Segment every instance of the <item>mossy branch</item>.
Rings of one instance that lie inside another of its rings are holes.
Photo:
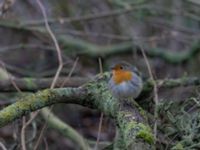
[[[86,91],[82,88],[62,88],[58,89],[49,89],[37,92],[36,94],[32,94],[28,96],[24,97],[20,99],[16,102],[15,103],[8,106],[2,110],[0,112],[0,127],[1,127],[15,120],[16,119],[21,117],[33,111],[35,111],[44,107],[52,105],[58,103],[77,103],[81,104],[80,102],[85,99],[82,97],[86,97],[85,92]]]
[[[44,89],[49,88],[53,80],[53,78],[32,78],[28,77],[30,78],[14,78],[12,79],[16,84],[21,91],[33,92]],[[89,78],[73,77],[72,77],[68,79],[63,77],[59,77],[61,78],[58,78],[57,82],[55,85],[55,87],[60,87],[61,85],[65,86],[66,87],[76,87],[80,86],[85,83],[89,81]],[[9,92],[16,91],[16,90],[12,83],[10,79],[0,79],[0,91],[3,92]],[[64,85],[63,84],[64,81]]]
[[[140,46],[136,45],[134,45],[132,41],[123,42],[118,44],[114,44],[107,46],[100,46],[86,41],[68,36],[59,35],[57,38],[58,41],[62,46],[65,54],[83,54],[88,55],[94,57],[104,56],[109,56],[114,54],[118,54],[120,53],[136,51],[139,53],[141,52],[140,50]],[[198,41],[193,43],[190,49],[184,52],[180,52],[176,53],[168,50],[156,48],[144,48],[146,54],[151,57],[156,57],[160,58],[169,63],[174,64],[179,64],[189,60],[195,57],[199,52],[200,54],[200,42]],[[47,35],[45,28],[41,27],[27,28],[29,27],[22,26],[18,23],[4,20],[5,21],[0,21],[0,27],[4,27],[29,32],[37,32],[44,35]]]
[[[23,91],[34,92],[40,90],[48,88],[51,85],[53,78],[12,78],[13,82],[15,82],[22,92]],[[156,80],[156,82],[159,87],[166,88],[173,88],[183,86],[195,86],[200,85],[200,78],[198,77],[180,77],[182,78],[172,79],[160,79]],[[60,87],[63,83],[65,81],[64,87],[77,87],[82,85],[90,80],[89,78],[74,77],[70,77],[72,78],[66,80],[66,78],[58,78],[58,80],[55,86],[56,87]],[[0,92],[11,92],[16,91],[15,87],[13,87],[13,85],[10,79],[0,79]],[[147,92],[151,91],[153,86],[153,82],[151,80],[147,80],[144,84],[143,92]]]
[[[0,127],[2,127],[18,118],[31,112],[56,103],[70,103],[77,104],[92,108],[98,109],[106,115],[114,119],[120,136],[116,137],[115,147],[118,148],[128,149],[134,145],[141,144],[141,142],[149,148],[154,148],[153,141],[154,141],[151,129],[148,124],[145,112],[139,107],[137,103],[133,101],[128,104],[120,102],[112,96],[107,87],[108,80],[110,76],[110,73],[106,73],[102,76],[97,76],[96,79],[78,88],[68,88],[48,89],[44,90],[20,99],[15,103],[8,106],[0,111]]]
[[[79,145],[82,150],[90,150],[88,143],[87,145],[87,140],[83,140],[85,139],[75,130],[67,124],[65,123],[52,113],[51,113],[49,109],[45,108],[44,107],[41,111],[41,113],[43,117],[47,122],[50,127],[54,128],[61,134],[70,139],[74,142]]]

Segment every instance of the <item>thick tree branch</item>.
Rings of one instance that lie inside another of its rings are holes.
[[[22,91],[28,91],[32,92],[37,91],[43,89],[49,88],[53,80],[53,78],[13,78],[13,80],[18,86],[21,90]],[[57,82],[55,86],[57,88],[61,86],[65,80],[67,81],[65,82],[64,86],[69,87],[76,87],[80,86],[90,80],[88,78],[74,77],[69,78],[71,79],[66,80],[66,78],[62,77],[60,77]],[[16,91],[16,90],[13,86],[10,80],[9,79],[7,80],[3,79],[5,80],[0,80],[0,91],[3,92],[9,92]]]
[[[21,90],[21,91],[34,92],[40,90],[45,89],[49,87],[53,79],[51,78],[13,78],[13,80],[18,86]],[[159,87],[166,88],[172,88],[182,86],[195,86],[200,85],[200,78],[196,77],[180,77],[182,78],[172,79],[162,79],[156,80],[156,82]],[[71,77],[68,81],[67,79],[64,86],[67,87],[76,87],[80,86],[89,81],[89,78],[75,77]],[[12,92],[17,90],[13,87],[13,86],[10,80],[7,80],[3,79],[5,80],[0,80],[0,92]],[[151,80],[147,80],[144,85],[143,92],[147,92],[151,91],[153,86],[153,82]],[[60,87],[60,86],[63,82],[66,79],[61,77],[60,77],[55,87]]]
[[[13,121],[18,118],[22,117],[24,115],[33,111],[35,111],[44,107],[52,105],[56,103],[77,103],[81,105],[85,103],[83,103],[84,98],[86,98],[85,91],[83,88],[61,88],[59,89],[49,89],[42,91],[37,92],[39,93],[29,95],[29,96],[21,98],[15,103],[8,106],[2,110],[0,112],[0,127],[1,127]]]
[[[67,124],[65,123],[52,113],[51,113],[49,109],[45,108],[43,108],[41,113],[43,117],[47,122],[49,126],[55,129],[61,134],[65,136],[65,137],[71,139],[74,143],[79,145],[82,150],[90,150],[89,146],[86,139],[85,141],[84,138],[75,130]]]
[[[190,86],[196,86],[200,85],[200,78],[198,77],[180,77],[182,78],[172,79],[165,79],[155,80],[155,81],[158,86],[158,87],[167,88],[173,88],[183,86],[183,87]],[[148,91],[151,90],[153,86],[153,82],[150,80],[149,80],[145,83],[144,88],[143,92],[144,91]]]
[[[107,87],[108,80],[110,76],[110,73],[105,73],[103,76],[99,76],[94,80],[78,88],[69,88],[49,89],[42,91],[36,93],[26,97],[22,98],[15,103],[8,106],[0,111],[0,127],[2,127],[18,118],[19,118],[26,114],[44,107],[47,106],[52,105],[56,103],[70,103],[77,104],[97,109],[104,113],[106,115],[114,119],[116,123],[119,133],[116,139],[115,146],[116,148],[121,149],[123,146],[123,149],[128,149],[131,147],[139,147],[142,142],[145,147],[144,149],[150,149],[154,147],[153,142],[153,135],[151,129],[148,124],[145,112],[139,107],[137,103],[133,101],[128,103],[120,102],[111,95]]]

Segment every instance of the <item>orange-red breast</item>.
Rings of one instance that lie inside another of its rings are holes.
[[[122,62],[115,64],[112,68],[112,76],[108,84],[109,88],[113,95],[115,97],[119,99],[126,98],[136,98],[140,94],[142,90],[143,84],[142,80],[138,71],[135,67],[126,62]]]

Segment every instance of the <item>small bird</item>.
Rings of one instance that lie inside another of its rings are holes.
[[[141,92],[143,87],[143,83],[137,68],[128,63],[123,61],[114,65],[111,69],[112,69],[112,76],[110,80],[109,81],[108,86],[110,90],[114,97],[119,99],[134,98],[138,97]]]

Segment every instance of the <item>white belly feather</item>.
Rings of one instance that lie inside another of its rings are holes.
[[[117,98],[127,98],[131,97],[134,98],[138,97],[138,96],[140,93],[142,89],[142,81],[140,77],[138,77],[135,73],[134,76],[133,74],[134,78],[132,81],[125,81],[119,84],[115,84],[112,78],[109,82],[109,88],[111,91],[114,97],[115,96]]]

